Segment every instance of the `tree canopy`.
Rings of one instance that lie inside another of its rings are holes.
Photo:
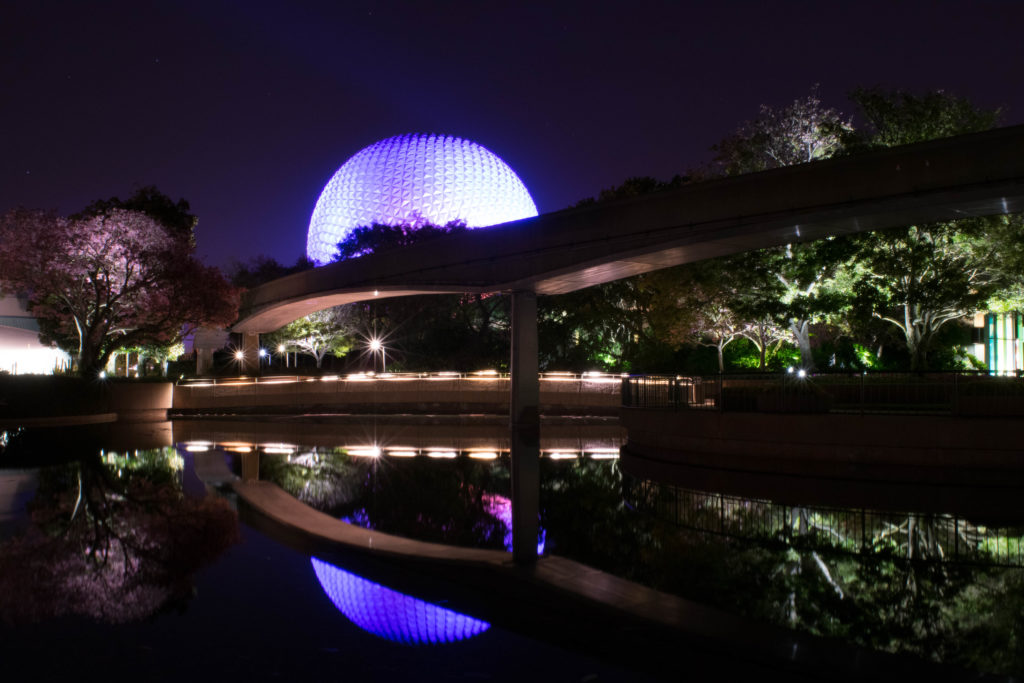
[[[199,219],[191,212],[190,204],[182,198],[176,202],[152,185],[139,188],[126,200],[115,197],[92,202],[80,212],[71,216],[72,219],[84,219],[108,214],[113,208],[143,213],[162,225],[170,237],[183,242],[191,247],[195,246],[194,231]]]
[[[355,342],[355,334],[353,317],[354,309],[350,306],[339,306],[318,311],[290,323],[264,336],[265,343],[272,348],[284,347],[286,351],[298,351],[314,358],[317,368],[321,368],[324,357],[329,353],[342,357],[351,350]]]
[[[28,293],[30,311],[40,322],[43,340],[55,343],[73,355],[78,373],[93,377],[105,366],[111,354],[119,349],[148,345],[170,345],[198,325],[229,325],[237,316],[237,293],[216,269],[202,265],[194,256],[191,240],[142,212],[111,207],[102,213],[85,212],[77,218],[66,218],[47,212],[17,209],[0,217],[0,286],[4,291]]]

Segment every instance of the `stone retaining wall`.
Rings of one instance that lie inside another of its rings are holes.
[[[1000,487],[1024,487],[1024,449],[1021,445],[1021,421],[1016,419],[922,415],[792,414],[739,413],[694,409],[674,410],[623,408],[619,418],[628,435],[625,449],[633,458],[650,460],[666,473],[673,466],[812,477],[899,481],[915,484],[955,485],[972,484]]]
[[[342,412],[414,412],[507,414],[509,407],[509,380],[505,378],[397,378],[335,379],[306,378],[298,380],[179,385],[174,389],[173,410],[181,414],[217,411],[297,410],[322,408]],[[541,412],[552,414],[589,414],[616,415],[620,405],[620,385],[618,381],[542,379],[540,385]]]

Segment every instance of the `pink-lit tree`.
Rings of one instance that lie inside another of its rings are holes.
[[[115,208],[101,214],[71,220],[51,213],[19,209],[0,216],[0,288],[7,292],[27,292],[31,312],[41,323],[43,340],[55,342],[74,356],[79,374],[94,377],[106,364],[111,354],[118,349],[151,344],[166,345],[176,342],[195,325],[228,325],[237,315],[237,294],[217,269],[204,266],[194,256],[190,241],[176,238],[163,225],[144,213]]]

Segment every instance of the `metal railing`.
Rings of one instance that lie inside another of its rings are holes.
[[[623,407],[670,409],[706,409],[730,411],[774,412],[939,413],[987,414],[993,410],[1015,415],[1024,415],[1024,379],[1017,377],[996,377],[984,372],[943,372],[939,373],[852,373],[804,374],[790,373],[760,374],[724,374],[709,376],[642,375],[625,377],[622,381],[622,403]]]
[[[635,508],[686,529],[764,544],[798,545],[847,553],[886,553],[891,557],[908,560],[939,561],[1024,568],[1024,527],[990,527],[945,514],[898,512],[816,506],[796,506],[717,493],[708,493],[640,479],[626,478],[626,500]]]

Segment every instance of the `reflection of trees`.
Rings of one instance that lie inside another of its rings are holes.
[[[992,530],[946,515],[883,515],[850,510],[791,507],[706,493],[679,496],[679,490],[643,482],[629,489],[627,498],[660,518],[677,522],[681,527],[642,525],[644,529],[655,529],[661,553],[647,555],[652,586],[718,605],[736,612],[816,634],[839,637],[877,649],[912,653],[926,658],[993,672],[1024,674],[1024,571],[980,564],[1007,560],[1007,551],[1019,547],[1020,539],[998,536]]]
[[[348,503],[357,495],[359,472],[352,460],[341,450],[322,451],[314,449],[297,456],[270,454],[262,454],[260,465],[262,478],[273,482],[304,503],[321,510],[330,510]]]
[[[264,454],[261,464],[263,478],[270,480],[305,502],[331,515],[373,529],[420,540],[458,545],[502,549],[506,529],[503,523],[490,514],[486,494],[497,492],[507,494],[509,488],[507,466],[497,462],[482,462],[463,457],[448,459],[417,457],[396,462],[375,458],[354,458],[339,452],[326,456],[295,458],[271,458]],[[316,481],[323,474],[324,481]]]
[[[173,605],[183,606],[192,593],[192,576],[199,567],[215,559],[237,536],[237,518],[224,501],[217,499],[194,500],[183,496],[176,472],[182,465],[172,448],[137,452],[131,455],[106,454],[42,471],[38,494],[32,505],[32,527],[24,535],[6,542],[0,555],[0,614],[7,622],[32,621],[65,614],[78,614],[105,621],[120,622],[141,618]]]
[[[657,553],[659,544],[651,526],[655,521],[637,517],[627,506],[622,494],[622,477],[614,461],[579,460],[564,462],[541,459],[541,526],[547,529],[547,550],[634,580],[643,580],[643,564],[635,560],[647,553]]]

